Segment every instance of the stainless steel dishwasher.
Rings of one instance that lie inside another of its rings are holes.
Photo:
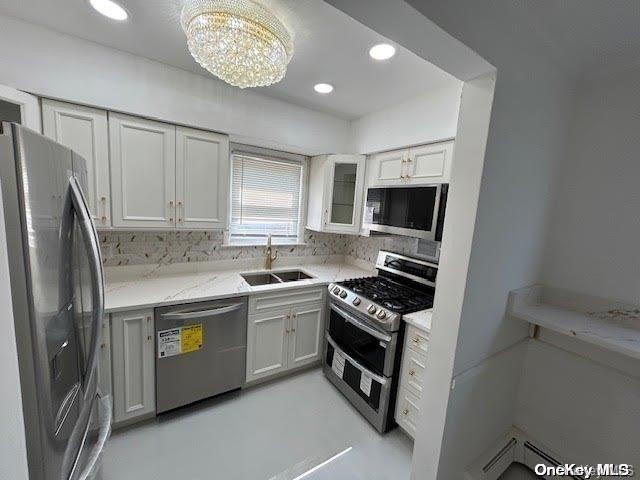
[[[161,413],[216,395],[243,387],[245,380],[246,348],[247,336],[247,298],[230,299],[159,308],[155,309],[156,413]]]

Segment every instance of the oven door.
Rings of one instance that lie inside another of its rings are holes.
[[[366,319],[353,314],[331,302],[330,307],[330,314],[328,326],[328,332],[330,336],[340,349],[353,358],[360,364],[377,375],[389,377],[393,374],[393,367],[397,337],[397,332],[386,332],[377,328]]]

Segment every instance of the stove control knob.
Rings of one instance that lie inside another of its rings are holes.
[[[355,297],[352,302],[354,306],[355,305],[356,306],[360,305],[361,301],[360,299],[361,298]]]
[[[386,317],[386,312],[382,310],[380,310],[377,315],[378,319],[382,320],[383,319]]]
[[[333,289],[333,293],[336,295],[339,295],[341,291],[342,290],[338,287],[336,287]]]
[[[375,314],[377,310],[375,306],[371,304],[370,304],[367,309],[368,312],[373,315],[374,314]]]
[[[347,293],[344,289],[342,292],[340,292],[339,296],[344,299],[345,298],[346,298],[348,294]]]

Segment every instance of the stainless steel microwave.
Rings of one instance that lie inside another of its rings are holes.
[[[365,228],[374,231],[403,235],[439,242],[441,241],[448,193],[448,184],[432,184],[432,185],[397,187],[380,187],[368,189],[363,223]]]

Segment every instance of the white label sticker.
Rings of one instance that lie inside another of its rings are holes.
[[[163,358],[180,354],[181,352],[181,330],[177,328],[162,331],[158,331],[157,335],[158,347],[158,358]]]
[[[342,379],[344,371],[345,364],[346,358],[341,354],[335,351],[334,350],[334,354],[332,362],[332,369],[337,376]]]
[[[363,372],[361,373],[360,388],[365,395],[370,396],[372,381],[372,377],[367,374]]]
[[[374,207],[372,206],[367,206],[365,209],[363,223],[369,225],[373,223]]]

